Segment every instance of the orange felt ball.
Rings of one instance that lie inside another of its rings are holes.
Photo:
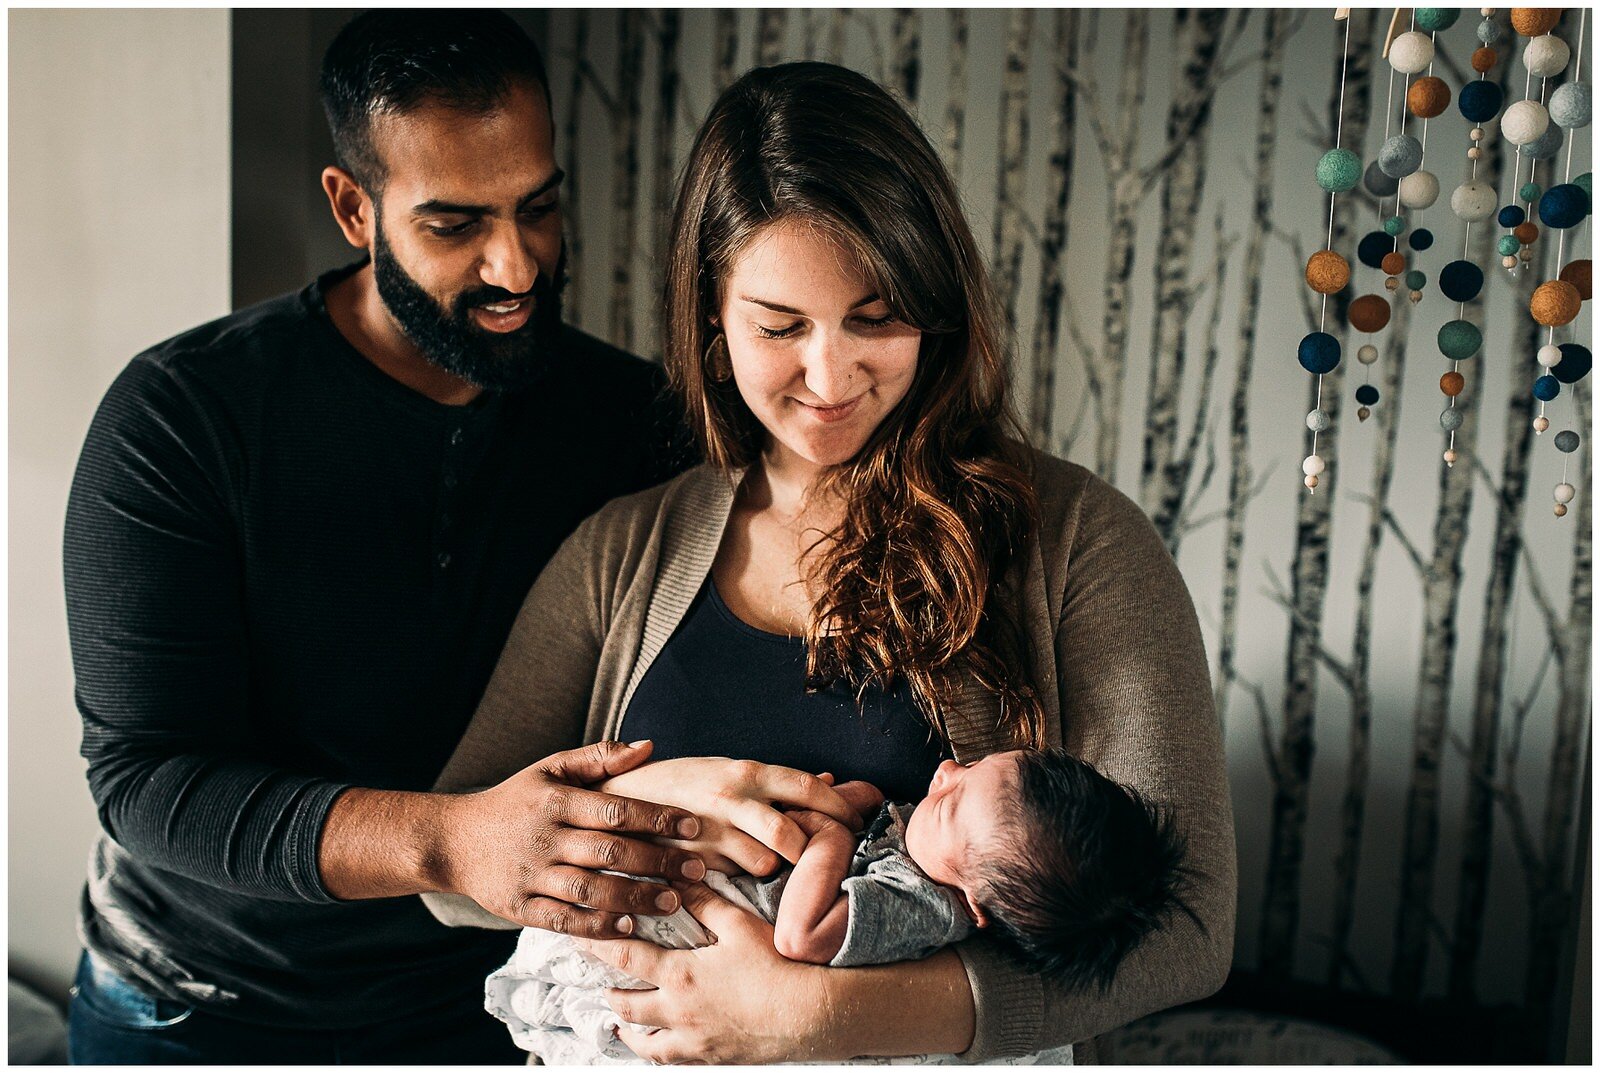
[[[1396,276],[1405,270],[1405,256],[1397,251],[1391,251],[1383,256],[1381,263],[1381,268],[1387,275]]]
[[[1432,118],[1441,115],[1449,106],[1452,94],[1448,85],[1443,79],[1433,76],[1425,76],[1414,82],[1407,92],[1407,104],[1412,113],[1421,118]]]
[[[1561,17],[1561,9],[1531,8],[1512,8],[1510,17],[1512,26],[1519,34],[1529,37],[1536,37],[1547,33],[1556,26]]]
[[[1525,221],[1514,228],[1512,234],[1524,245],[1532,244],[1538,237],[1539,233],[1538,226],[1530,221]]]
[[[1459,395],[1464,388],[1465,381],[1462,373],[1451,371],[1444,374],[1440,380],[1440,388],[1445,395],[1453,397]]]
[[[1492,48],[1485,46],[1475,50],[1471,56],[1470,63],[1474,70],[1479,73],[1486,73],[1492,69],[1497,61],[1497,52]]]
[[[1306,282],[1318,294],[1333,294],[1343,289],[1349,282],[1351,271],[1348,261],[1342,256],[1333,251],[1324,249],[1316,252],[1308,260],[1305,273]]]
[[[1591,259],[1578,259],[1567,264],[1559,274],[1559,279],[1572,284],[1577,291],[1581,300],[1586,301],[1591,299]]]
[[[1369,333],[1380,331],[1388,324],[1391,313],[1390,303],[1383,296],[1372,294],[1359,297],[1352,302],[1348,311],[1348,320],[1350,325],[1359,331]]]
[[[1552,280],[1539,285],[1530,300],[1530,312],[1537,323],[1549,327],[1561,326],[1570,323],[1578,314],[1581,302],[1577,288],[1568,281]]]

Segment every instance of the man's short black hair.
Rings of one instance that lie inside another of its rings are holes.
[[[1166,812],[1062,750],[1024,751],[1019,759],[1019,803],[1012,825],[1013,844],[988,862],[978,901],[991,920],[991,932],[1035,971],[1078,988],[1096,984],[1102,992],[1108,989],[1123,958],[1177,909],[1199,922],[1182,898],[1188,879],[1184,865],[1185,843]]]
[[[548,81],[540,51],[519,25],[504,12],[487,10],[388,9],[365,12],[344,26],[326,51],[320,76],[321,95],[339,164],[371,193],[382,186],[384,170],[371,138],[372,118],[382,114],[403,114],[429,100],[474,113],[491,110],[518,84],[536,84],[549,101]]]

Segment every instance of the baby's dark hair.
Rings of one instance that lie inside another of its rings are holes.
[[[987,861],[978,899],[991,921],[990,933],[1015,951],[1032,970],[1076,987],[1095,985],[1107,991],[1123,958],[1176,910],[1201,923],[1183,899],[1189,878],[1184,864],[1185,841],[1167,812],[1058,748],[1019,754],[1019,799],[1008,848]]]

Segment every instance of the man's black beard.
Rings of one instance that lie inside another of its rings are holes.
[[[527,324],[507,334],[488,331],[472,323],[468,311],[475,306],[514,301],[524,297],[494,286],[473,287],[455,296],[448,311],[405,271],[393,254],[379,220],[373,258],[375,281],[380,298],[407,336],[431,363],[485,390],[501,392],[526,388],[539,380],[556,360],[561,326],[560,288],[565,279],[565,246],[560,253],[554,284],[541,273],[528,293],[535,305]]]

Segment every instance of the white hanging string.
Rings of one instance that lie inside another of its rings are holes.
[[[1335,149],[1342,147],[1342,128],[1343,110],[1346,90],[1351,18],[1345,18],[1345,36],[1341,60],[1341,76],[1336,130]],[[1325,248],[1331,250],[1337,192],[1333,190],[1330,194],[1328,233]],[[1320,410],[1322,395],[1324,374],[1316,374],[1316,400],[1313,408]],[[1319,331],[1325,330],[1328,296],[1324,294],[1322,298],[1321,313],[1319,320]],[[1311,453],[1316,455],[1319,431],[1314,429]]]

